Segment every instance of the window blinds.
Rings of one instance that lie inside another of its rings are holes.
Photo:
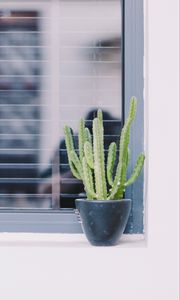
[[[64,125],[68,124],[73,128],[75,144],[77,149],[77,131],[79,117],[85,117],[86,125],[90,128],[97,109],[102,108],[104,115],[105,141],[106,150],[112,140],[117,141],[120,131],[122,115],[122,71],[121,4],[120,0],[88,1],[55,1],[43,1],[39,4],[30,5],[30,1],[22,1],[22,5],[9,9],[0,5],[0,207],[41,208],[60,208],[74,207],[74,199],[78,197],[84,197],[83,188],[81,182],[73,178],[68,166],[63,130]]]

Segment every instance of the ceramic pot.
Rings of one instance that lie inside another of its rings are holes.
[[[79,211],[82,224],[82,228],[88,240],[92,245],[97,246],[110,246],[118,244],[121,237],[123,233],[127,223],[131,207],[131,199],[111,200],[95,200],[79,199],[75,199],[76,207]]]

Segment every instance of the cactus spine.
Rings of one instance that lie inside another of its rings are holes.
[[[97,116],[93,121],[93,139],[88,128],[85,128],[85,124],[83,119],[80,120],[78,141],[79,145],[79,157],[75,151],[73,141],[72,130],[67,126],[65,126],[65,139],[69,164],[73,175],[77,178],[83,181],[88,200],[89,199],[105,200],[116,199],[122,199],[126,187],[134,183],[140,174],[143,167],[145,157],[144,154],[140,154],[131,176],[128,180],[126,178],[127,170],[130,158],[130,151],[128,147],[129,146],[131,125],[136,115],[136,111],[137,101],[135,97],[131,98],[129,113],[122,130],[119,145],[119,160],[117,165],[116,172],[114,172],[115,167],[117,146],[114,142],[110,144],[108,151],[107,164],[105,168],[104,145],[103,118],[102,111],[98,109]]]

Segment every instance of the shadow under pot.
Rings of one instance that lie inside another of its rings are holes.
[[[125,229],[129,216],[131,208],[131,199],[111,200],[94,200],[80,199],[76,199],[75,202],[80,215],[81,220],[82,224],[82,229],[91,245],[98,246],[112,246],[118,244],[123,233]]]

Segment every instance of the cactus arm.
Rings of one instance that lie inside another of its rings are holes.
[[[72,173],[74,176],[75,177],[80,180],[82,180],[82,178],[79,172],[76,168],[73,162],[71,161],[69,161],[69,165]]]
[[[129,143],[130,139],[130,133],[131,125],[136,116],[137,100],[135,97],[132,97],[130,101],[130,107],[127,119],[123,128],[120,141],[120,155],[119,160],[121,165],[122,163],[122,170],[120,178],[120,185],[118,191],[115,196],[117,198],[115,199],[122,198],[123,196],[123,194],[125,190],[125,186],[127,169],[128,166],[127,163],[125,163],[124,164],[125,159],[126,161],[127,162],[128,150]]]
[[[92,145],[92,137],[89,129],[86,127],[85,130],[85,140],[91,143]]]
[[[86,161],[86,159],[87,158],[83,157],[82,166],[83,164],[83,172],[84,176],[83,181],[85,188],[85,189],[87,196],[88,199],[96,199],[97,197],[96,192],[95,194],[94,188],[92,172]]]
[[[128,167],[131,157],[131,153],[129,147],[128,149],[126,163],[127,168]]]
[[[82,174],[82,165],[78,156],[76,152],[72,150],[70,153],[70,160],[74,165],[79,174]]]
[[[123,165],[121,169],[122,171],[120,177],[120,182],[121,182],[118,190],[115,196],[117,198],[115,199],[122,198],[123,196],[123,194],[125,190],[125,186],[127,169],[128,166],[126,162],[125,164],[125,160],[127,162],[128,151],[128,147],[130,139],[130,133],[131,125],[134,119],[136,114],[137,102],[136,98],[134,97],[132,97],[130,103],[130,107],[128,116],[124,126],[122,130],[120,142],[120,154],[119,161],[121,165]]]
[[[124,161],[127,156],[128,148],[130,137],[130,128],[133,121],[135,117],[136,113],[137,102],[136,98],[132,97],[131,100],[130,104],[130,108],[129,112],[128,117],[125,123],[121,133],[120,146],[120,155],[119,159],[121,163]]]
[[[110,200],[112,200],[117,199],[115,195],[116,195],[120,186],[120,182],[121,184],[120,179],[121,176],[123,165],[119,163],[118,164],[115,177],[114,180],[112,188],[111,187],[110,192],[107,199]]]
[[[112,142],[109,147],[108,151],[107,166],[107,179],[110,186],[113,186],[113,174],[114,166],[116,158],[116,152],[117,148],[116,143]]]
[[[75,153],[73,138],[72,133],[72,129],[70,127],[66,126],[64,128],[65,137],[65,141],[67,152],[69,165],[72,173],[77,179],[81,179],[81,176],[78,170],[71,160],[70,155],[73,150]]]
[[[125,183],[126,179],[127,167],[126,163],[123,163],[122,168],[120,179],[120,184],[116,194],[115,195],[115,199],[121,199],[123,198],[123,194],[125,191]]]
[[[125,128],[123,128],[121,134],[120,149],[120,153],[119,162],[117,166],[116,173],[110,195],[109,194],[109,199],[118,199],[122,198],[122,189],[124,184],[122,183],[125,181],[124,176],[126,167],[127,157],[127,152],[126,150],[128,146],[129,135],[127,135],[128,131],[125,135]],[[122,152],[123,153],[124,151],[124,156],[126,160],[123,160]]]
[[[84,156],[84,151],[85,135],[85,128],[84,119],[80,119],[79,126],[78,142],[79,150],[79,155],[81,163],[82,163],[82,160]]]
[[[66,126],[64,128],[65,137],[65,141],[67,152],[69,155],[71,151],[74,150],[74,144],[72,134],[72,129],[70,127]]]
[[[94,169],[93,153],[92,144],[91,146],[90,142],[86,141],[88,142],[85,142],[84,147],[84,153],[86,160],[88,164],[91,169]]]
[[[113,186],[111,192],[109,196],[110,199],[114,198],[115,199],[123,198],[124,186],[126,180],[127,164],[128,147],[130,139],[130,132],[131,124],[135,118],[137,102],[136,98],[132,97],[131,99],[129,112],[128,117],[125,123],[121,132],[120,144],[119,149],[120,147],[119,162],[117,168]],[[114,191],[118,191],[115,194]],[[117,187],[117,183],[118,185],[118,190]]]
[[[94,161],[94,165],[95,183],[96,189],[97,199],[107,199],[107,193],[106,180],[105,173],[104,154],[104,148],[103,131],[103,127],[101,121],[97,118],[96,117],[93,121],[93,143]]]
[[[97,113],[97,117],[103,126],[103,114],[101,109],[98,109]]]
[[[127,123],[131,122],[130,123],[135,119],[137,107],[137,101],[136,97],[132,96],[134,97],[131,97],[130,102],[130,106],[128,115],[127,122]]]
[[[125,188],[126,187],[134,183],[139,176],[143,167],[145,158],[144,154],[140,154],[138,158],[135,166],[131,176],[127,181],[125,184]]]

